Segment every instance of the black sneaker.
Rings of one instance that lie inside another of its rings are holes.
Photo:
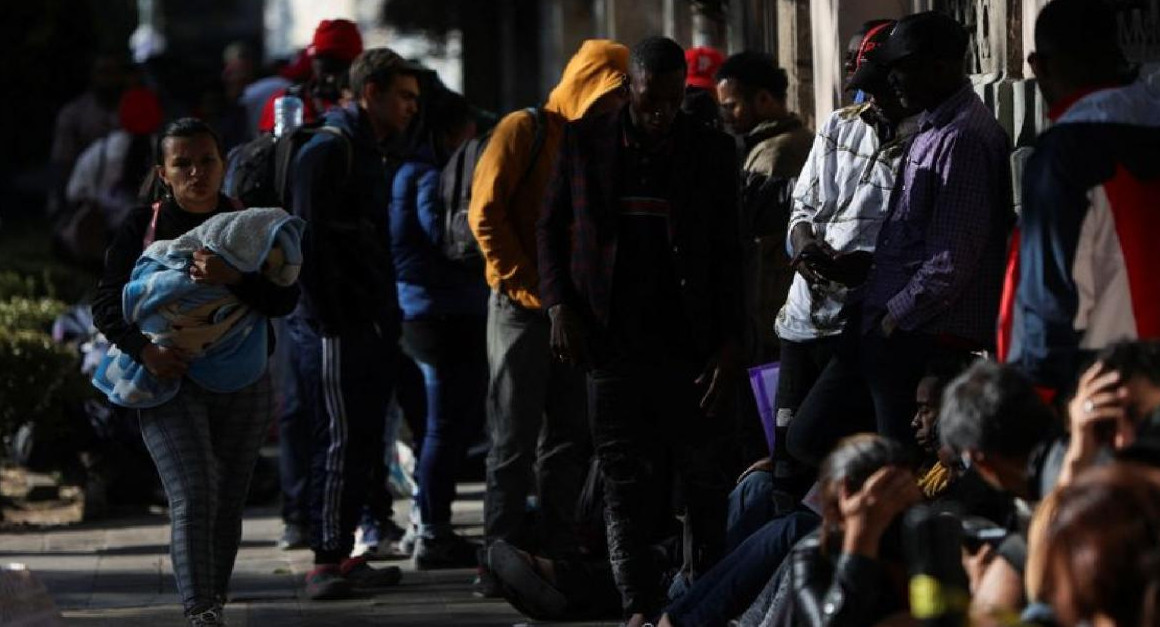
[[[450,533],[441,537],[429,538],[421,536],[417,539],[413,556],[413,565],[416,570],[425,570],[475,568],[479,566],[477,555],[480,546],[454,533]]]
[[[402,578],[402,571],[396,566],[386,566],[378,568],[371,567],[364,557],[353,557],[344,561],[340,569],[341,575],[357,588],[377,588],[393,586],[399,584]]]
[[[540,562],[528,554],[519,550],[502,540],[498,540],[489,548],[488,563],[505,592],[505,598],[522,613],[537,620],[556,620],[562,618],[568,607],[568,602],[566,597],[549,578],[548,573],[542,571]]]
[[[224,627],[226,624],[223,618],[221,606],[216,605],[204,610],[191,613],[186,616],[190,627]]]
[[[501,583],[490,569],[488,559],[488,549],[485,547],[480,547],[477,551],[477,574],[472,584],[473,588],[473,595],[478,598],[503,598],[504,595]]]

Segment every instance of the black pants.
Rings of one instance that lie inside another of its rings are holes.
[[[662,470],[670,458],[680,480],[686,507],[684,568],[694,577],[710,568],[723,552],[727,495],[731,481],[719,464],[721,443],[728,437],[728,429],[721,429],[699,411],[699,391],[694,384],[698,368],[662,364],[644,364],[617,362],[593,371],[589,377],[589,399],[593,441],[601,469],[605,492],[605,517],[613,575],[621,595],[625,614],[656,614],[665,603],[660,564],[650,547],[653,533],[672,514],[655,506],[657,494],[670,489],[669,476]]]
[[[789,428],[787,449],[796,459],[818,467],[841,438],[860,432],[876,432],[917,450],[911,423],[916,410],[915,395],[917,385],[931,360],[951,352],[940,347],[935,337],[918,333],[895,332],[889,339],[876,331],[865,334],[849,331],[843,335],[841,346],[803,402]]]
[[[385,417],[394,386],[397,361],[397,330],[386,331],[369,326],[345,331],[340,335],[320,338],[317,344],[297,346],[298,369],[308,393],[300,400],[312,409],[313,447],[311,478],[312,547],[316,564],[336,564],[349,557],[354,544],[354,532],[365,505],[372,475],[370,467],[382,464]]]
[[[788,431],[803,402],[820,377],[839,347],[840,336],[832,336],[804,342],[781,340],[781,355],[776,404],[776,437],[773,458],[775,465],[774,477],[783,478],[795,474],[792,468],[791,457],[787,449]]]

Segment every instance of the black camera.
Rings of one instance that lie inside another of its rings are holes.
[[[963,546],[971,553],[975,553],[985,545],[989,545],[996,549],[1005,540],[1009,533],[1007,529],[985,518],[974,516],[962,518],[961,522]]]

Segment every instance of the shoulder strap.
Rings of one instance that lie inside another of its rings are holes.
[[[100,140],[98,156],[98,165],[94,177],[94,193],[99,196],[99,191],[100,187],[103,183],[104,174],[106,166],[107,154],[109,143],[109,134]]]
[[[473,138],[464,144],[457,152],[453,166],[454,170],[454,186],[453,193],[449,199],[451,206],[446,208],[446,214],[449,218],[459,210],[463,192],[464,185],[470,186],[471,183],[463,180],[465,172],[466,162],[471,142],[475,141],[479,138]]]
[[[143,246],[143,250],[146,249],[155,241],[157,224],[161,207],[161,200],[153,202],[152,207],[152,216],[148,227],[142,241]]]
[[[346,149],[347,158],[346,179],[349,180],[353,167],[353,146],[351,141],[344,130],[338,127],[330,125],[319,126],[319,131],[329,133],[342,139]]]
[[[290,177],[289,172],[292,160],[297,152],[293,144],[293,135],[279,139],[287,144],[275,146],[275,155],[274,188],[280,201],[285,206],[289,197],[288,188]],[[345,131],[335,126],[327,125],[305,130],[305,132],[331,134],[342,139],[346,150],[346,173],[344,179],[344,184],[348,183],[353,169],[353,146]],[[294,132],[304,132],[301,127]]]

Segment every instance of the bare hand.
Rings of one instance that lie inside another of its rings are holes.
[[[193,262],[189,268],[190,277],[196,283],[210,285],[236,285],[242,281],[242,274],[230,265],[221,257],[206,249],[193,252]]]
[[[768,472],[772,473],[775,469],[775,465],[771,457],[767,457],[759,460],[750,465],[740,476],[737,482],[739,484],[747,477],[751,474],[757,472]]]
[[[190,356],[184,351],[175,347],[167,347],[150,344],[142,349],[141,356],[143,364],[150,373],[161,379],[179,379],[185,375],[188,370]]]
[[[706,390],[700,402],[700,407],[708,417],[715,417],[727,413],[733,399],[733,394],[737,373],[737,369],[731,349],[723,349],[717,358],[711,361],[702,373],[695,381],[695,385]]]
[[[1135,437],[1135,429],[1126,412],[1125,403],[1128,392],[1122,385],[1119,373],[1114,371],[1104,371],[1103,363],[1095,363],[1080,378],[1075,397],[1068,403],[1068,414],[1071,437],[1059,483],[1067,483],[1078,471],[1091,465],[1101,446],[1111,444],[1118,449],[1131,444]]]
[[[554,306],[548,311],[551,322],[550,345],[554,357],[560,362],[575,366],[586,366],[589,362],[587,352],[585,347],[581,321],[576,313],[569,307],[563,304]]]
[[[996,555],[996,551],[994,547],[987,543],[983,543],[974,554],[968,552],[966,548],[962,548],[962,560],[964,569],[968,577],[969,585],[969,591],[974,594],[983,578],[984,574]]]
[[[827,268],[822,269],[829,280],[839,283],[848,287],[855,287],[864,283],[869,275],[874,255],[870,251],[857,250],[848,252],[836,253],[832,256],[833,264]]]
[[[842,551],[872,558],[877,557],[881,536],[898,515],[921,500],[922,496],[914,476],[910,470],[894,466],[887,466],[876,471],[857,492],[850,493],[848,486],[842,485],[839,491],[839,509],[845,528]]]
[[[822,240],[810,239],[799,251],[790,265],[811,284],[825,283],[829,281],[827,275],[831,270],[834,259],[835,251]]]
[[[881,318],[879,326],[882,337],[887,338],[891,337],[897,328],[897,322],[891,314],[888,312]]]

